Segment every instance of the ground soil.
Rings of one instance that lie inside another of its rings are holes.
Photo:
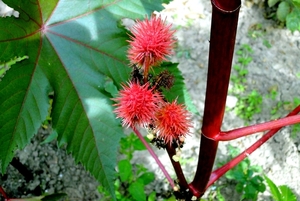
[[[261,113],[254,116],[250,124],[268,121],[271,117],[270,110],[275,107],[277,101],[292,101],[296,97],[300,98],[300,78],[296,76],[300,71],[300,35],[297,31],[293,33],[279,26],[274,21],[265,19],[262,4],[253,4],[253,2],[243,2],[240,13],[238,29],[236,39],[236,48],[240,48],[242,44],[248,44],[253,48],[252,61],[247,68],[249,72],[247,76],[246,92],[250,92],[255,89],[263,96],[263,105]],[[211,6],[210,1],[202,0],[175,0],[161,13],[177,29],[178,47],[172,61],[180,63],[179,67],[185,78],[186,86],[200,115],[193,116],[194,127],[193,134],[187,138],[187,142],[183,149],[182,156],[185,160],[184,171],[190,181],[192,179],[197,162],[197,156],[199,149],[199,133],[204,106],[211,20]],[[44,192],[52,193],[57,192],[64,192],[68,194],[70,200],[100,200],[101,196],[97,192],[98,182],[93,179],[80,165],[76,165],[71,156],[67,155],[64,149],[58,149],[55,142],[44,144],[40,144],[49,133],[46,129],[41,129],[28,146],[23,150],[17,152],[17,161],[26,166],[33,174],[33,178],[26,178],[10,165],[7,170],[7,174],[1,177],[0,183],[7,191],[9,195],[16,197],[28,194],[32,195]],[[263,167],[263,172],[278,185],[289,185],[300,201],[300,133],[291,139],[291,127],[282,129],[279,133],[251,155],[249,157],[252,165],[259,165]],[[150,187],[158,192],[168,190],[168,186],[161,172],[150,157],[145,157],[146,152],[138,152],[134,157],[133,161],[145,164],[148,168],[156,173],[158,179]],[[226,130],[243,126],[245,122],[232,111],[228,111],[225,115],[222,129]],[[235,192],[233,184],[222,178],[218,185],[226,185],[221,191],[227,200],[238,200],[239,195]],[[246,138],[235,140],[229,143],[238,147],[242,150],[250,145],[262,135],[261,133]],[[228,157],[227,147],[228,142],[220,143],[217,159],[218,163]],[[161,160],[166,162],[166,168],[171,172],[173,171],[168,158],[163,150],[157,150]],[[238,97],[229,94],[228,99],[228,107],[234,108]],[[274,101],[267,97],[273,87],[277,88],[277,95]],[[259,196],[258,200],[270,200],[270,193],[267,191]],[[286,115],[291,108],[283,107],[278,110],[281,115]],[[263,44],[267,41],[271,45],[270,49]],[[252,31],[257,31],[255,35],[248,34]],[[262,27],[256,30],[258,24]],[[233,62],[237,62],[235,57]]]

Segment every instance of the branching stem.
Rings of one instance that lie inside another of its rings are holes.
[[[300,123],[300,115],[295,115],[293,116],[288,116],[284,118],[254,125],[249,126],[228,131],[224,132],[220,132],[219,134],[214,137],[214,140],[219,141],[227,141],[239,138],[245,136],[268,130],[279,128],[281,128],[284,126],[291,125],[296,123]]]
[[[133,126],[132,125],[132,129],[137,136],[142,142],[145,146],[150,154],[154,159],[165,176],[172,187],[173,189],[175,186],[174,182],[166,170],[164,166],[159,159],[153,150],[143,137],[141,133]]]
[[[188,184],[184,175],[180,164],[179,161],[174,161],[173,156],[176,155],[176,151],[174,147],[169,143],[168,142],[166,149],[172,164],[174,169],[175,170],[179,185],[181,189],[188,189]]]
[[[251,146],[240,154],[230,161],[223,166],[212,172],[211,176],[206,188],[207,188],[210,186],[217,180],[222,176],[229,170],[231,169],[244,159],[253,152],[257,149],[269,139],[275,135],[283,126],[272,129],[263,136],[256,142]],[[295,108],[292,112],[287,115],[287,117],[290,117],[295,115],[299,113],[300,111],[300,104],[299,106]]]

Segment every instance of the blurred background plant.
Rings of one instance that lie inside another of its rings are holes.
[[[272,9],[270,9],[270,13],[266,13],[266,17],[278,20],[285,25],[288,29],[292,31],[292,32],[297,30],[300,31],[300,1],[298,0],[267,0],[267,6]]]

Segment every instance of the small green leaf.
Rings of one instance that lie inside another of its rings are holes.
[[[154,190],[153,193],[152,191],[148,197],[147,201],[156,201],[156,193]]]
[[[134,150],[140,150],[138,151],[146,150],[146,149],[145,145],[140,141],[142,140],[139,140],[136,136],[136,138],[133,142],[132,144],[134,148]],[[147,140],[147,138],[144,139]]]
[[[281,201],[281,194],[278,187],[274,184],[274,182],[265,175],[264,176],[264,177],[270,189],[272,196],[275,201]]]
[[[290,13],[290,6],[288,2],[284,1],[282,1],[279,5],[277,11],[277,18],[281,21],[283,22],[286,21],[286,18],[289,13]]]
[[[300,32],[300,9],[298,9],[294,8],[292,12],[287,15],[286,20],[286,24],[287,28],[293,32],[294,31],[299,30]]]
[[[40,144],[45,144],[51,142],[56,139],[57,139],[58,135],[56,131],[54,130],[50,133],[49,137],[48,135],[47,138]]]
[[[256,198],[257,194],[257,191],[254,185],[251,184],[253,183],[248,183],[245,187],[244,191],[245,191],[244,197],[249,199],[250,198]]]
[[[279,188],[281,192],[281,200],[284,201],[296,201],[296,197],[295,195],[289,187],[285,185],[281,185],[283,186],[279,186]]]
[[[217,188],[217,192],[216,197],[218,201],[225,201],[225,197],[221,194],[220,189],[221,188]]]
[[[244,188],[244,184],[242,183],[238,183],[235,188],[237,192],[242,192]]]
[[[119,161],[118,165],[119,173],[120,178],[122,182],[129,181],[130,177],[131,179],[132,173],[132,165],[131,165],[129,160],[125,159],[120,161]]]
[[[250,167],[252,168],[251,169],[255,172],[259,172],[257,173],[262,172],[262,167],[258,165],[254,165]]]
[[[267,48],[271,48],[272,46],[268,40],[264,39],[263,41],[263,45],[267,47]]]
[[[116,97],[118,93],[118,90],[114,83],[112,79],[108,77],[106,77],[105,80],[104,88],[106,92],[110,93],[112,97]]]
[[[58,193],[54,194],[48,195],[41,199],[41,201],[58,201],[62,199],[63,198],[67,197],[67,194],[65,193]]]
[[[139,181],[137,181],[133,183],[129,186],[129,191],[131,195],[134,199],[134,200],[139,201],[146,201],[146,195],[144,191],[144,186],[143,182]]]
[[[270,7],[274,6],[278,1],[279,3],[279,0],[268,0],[268,6]]]
[[[144,185],[146,185],[154,181],[155,180],[155,176],[153,172],[145,172],[145,173],[141,175],[138,179],[138,180],[142,181]]]

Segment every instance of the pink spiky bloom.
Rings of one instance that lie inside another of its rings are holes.
[[[149,87],[148,83],[142,86],[136,83],[129,83],[128,86],[123,85],[123,89],[119,93],[119,97],[112,99],[117,102],[114,106],[118,107],[114,111],[117,115],[118,118],[122,118],[122,125],[129,127],[138,125],[140,126],[144,126],[148,124],[152,123],[155,118],[155,112],[162,103],[162,97],[160,93],[152,91]]]
[[[133,36],[130,35],[131,41],[127,41],[131,44],[128,51],[128,57],[131,63],[139,65],[144,67],[145,75],[146,77],[150,68],[150,67],[154,66],[158,64],[167,59],[166,57],[172,54],[175,41],[173,38],[174,30],[171,30],[171,25],[167,25],[160,17],[156,17],[152,16],[149,20],[147,18],[143,21],[137,21],[137,22],[132,29]]]
[[[179,139],[180,136],[185,136],[189,133],[189,129],[191,128],[190,118],[190,114],[189,113],[182,104],[177,104],[176,100],[171,103],[166,103],[160,108],[156,114],[156,128],[158,131],[160,139],[161,138],[165,140],[165,143],[171,143],[175,138],[175,140]]]

